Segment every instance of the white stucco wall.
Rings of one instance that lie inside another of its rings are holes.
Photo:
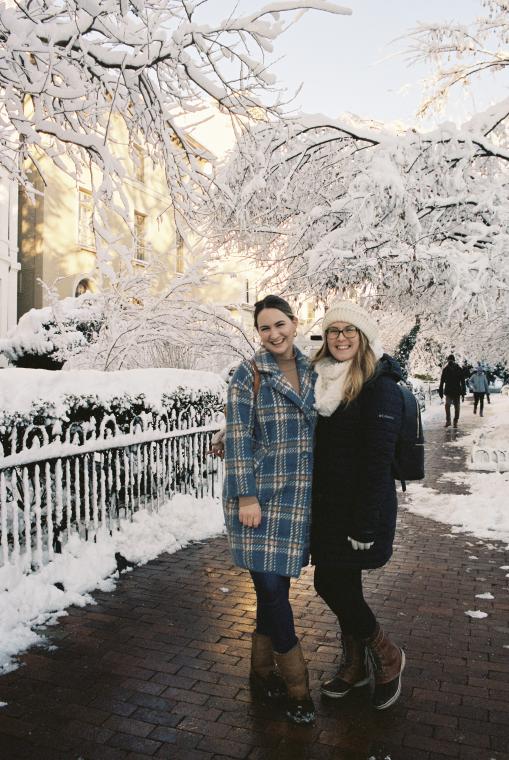
[[[19,266],[17,260],[18,249],[17,244],[17,202],[18,192],[17,185],[0,174],[0,337],[4,336],[17,323],[17,273]]]

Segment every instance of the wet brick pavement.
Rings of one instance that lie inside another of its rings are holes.
[[[296,622],[310,666],[318,717],[315,727],[295,727],[286,723],[277,709],[254,702],[247,685],[250,639],[254,614],[254,597],[246,573],[232,566],[223,536],[173,554],[164,556],[123,576],[113,593],[95,593],[96,606],[69,609],[69,615],[45,632],[52,649],[35,648],[21,658],[24,666],[0,679],[0,699],[9,704],[0,710],[0,758],[40,760],[107,760],[165,758],[184,760],[224,760],[228,758],[256,760],[446,760],[506,760],[509,756],[509,648],[509,584],[501,565],[509,565],[509,550],[465,535],[451,535],[448,527],[401,511],[395,555],[386,568],[367,574],[367,597],[382,623],[406,650],[407,660],[401,700],[386,713],[376,713],[370,707],[367,687],[336,702],[319,698],[318,682],[333,672],[339,656],[334,618],[313,593],[311,568],[292,587]],[[448,445],[476,422],[467,404],[459,432],[438,428],[428,432],[428,484],[452,493],[462,489],[439,478],[445,472],[464,469],[464,449]],[[464,610],[482,607],[490,616],[479,621],[465,616]],[[492,591],[494,601],[475,599],[475,593]]]

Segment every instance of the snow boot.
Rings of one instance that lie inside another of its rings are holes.
[[[342,654],[338,670],[335,676],[321,685],[321,693],[332,698],[341,698],[350,692],[353,688],[360,687],[369,683],[369,674],[367,663],[366,647],[364,641],[357,639],[353,636],[348,634],[342,634],[341,638],[342,646]]]
[[[270,637],[266,635],[260,634],[255,631],[252,635],[251,664],[249,679],[251,686],[256,694],[263,699],[280,699],[286,696],[286,685],[283,679],[277,670],[272,649],[272,643]]]
[[[315,710],[309,689],[309,675],[300,644],[298,642],[288,653],[274,653],[275,662],[286,684],[287,690],[287,698],[285,708],[286,715],[289,721],[298,724],[312,724],[315,720]]]
[[[405,665],[405,655],[403,650],[392,642],[377,622],[374,634],[364,641],[373,667],[375,686],[372,702],[376,710],[385,710],[397,701],[401,691],[401,675]]]

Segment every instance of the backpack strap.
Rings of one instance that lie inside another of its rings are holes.
[[[256,400],[258,393],[260,385],[260,373],[255,360],[251,358],[250,362],[254,372],[253,387],[254,399]]]

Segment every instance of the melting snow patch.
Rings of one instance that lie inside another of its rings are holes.
[[[473,610],[469,610],[464,612],[464,614],[472,618],[479,619],[480,619],[484,618],[488,616],[488,614],[482,611],[478,610],[472,611]]]
[[[495,598],[490,592],[484,592],[486,593],[481,593],[476,595],[476,598],[485,599],[489,599],[491,600]]]

